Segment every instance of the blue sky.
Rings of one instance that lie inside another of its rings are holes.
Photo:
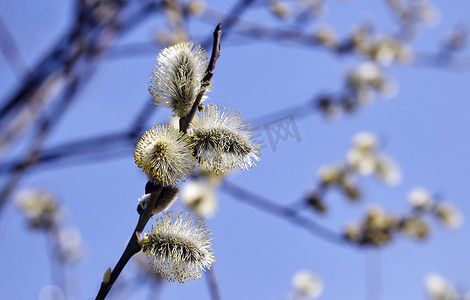
[[[316,184],[316,171],[321,165],[342,161],[353,137],[359,131],[375,132],[387,142],[383,150],[400,164],[404,180],[396,187],[388,187],[373,178],[361,178],[359,182],[366,192],[363,201],[353,205],[333,193],[329,198],[330,212],[325,216],[310,214],[318,222],[338,232],[349,222],[358,220],[369,203],[377,203],[392,212],[402,213],[408,210],[407,194],[416,185],[444,195],[468,218],[470,214],[469,194],[470,162],[469,158],[470,72],[456,72],[439,68],[395,65],[387,68],[387,73],[400,84],[399,94],[393,99],[380,99],[352,114],[331,121],[316,113],[303,119],[294,115],[301,140],[288,139],[275,151],[265,147],[257,168],[228,176],[227,180],[283,205],[289,205],[305,196]],[[424,276],[432,270],[469,291],[470,250],[468,221],[457,231],[447,230],[433,220],[431,237],[422,243],[401,236],[379,251],[330,244],[287,222],[236,200],[219,191],[219,207],[215,217],[207,222],[214,235],[215,271],[220,283],[222,299],[282,299],[291,292],[290,279],[297,270],[308,269],[319,275],[326,285],[321,299],[364,299],[368,286],[369,267],[376,268],[372,276],[378,277],[380,300],[411,299],[426,299],[423,286]],[[45,187],[55,193],[67,209],[67,223],[80,229],[87,254],[83,260],[67,269],[75,299],[95,298],[104,270],[115,265],[138,219],[134,209],[146,183],[145,175],[134,165],[133,148],[128,146],[128,154],[112,160],[100,160],[78,165],[33,169],[20,184],[20,188]],[[344,73],[362,60],[349,56],[339,57],[319,49],[262,41],[254,41],[231,34],[222,44],[222,54],[217,65],[209,102],[237,109],[248,120],[304,103],[320,93],[339,91],[343,85]],[[116,59],[106,59],[72,105],[46,142],[47,146],[125,129],[148,99],[148,80],[158,50],[152,54]],[[10,203],[0,216],[0,295],[0,299],[36,299],[40,290],[50,283],[48,257],[44,235],[28,230],[20,212]],[[73,2],[47,0],[40,3],[29,1],[0,1],[0,14],[16,41],[28,65],[32,67],[69,25]],[[370,1],[328,1],[328,13],[316,22],[331,24],[342,36],[361,20],[374,20],[380,32],[391,33],[396,27],[383,2]],[[435,2],[442,15],[438,27],[421,27],[419,37],[410,44],[414,50],[436,52],[444,35],[459,21],[469,21],[469,2],[449,3]],[[161,292],[161,299],[209,299],[207,284],[204,279],[186,284],[167,283]],[[12,91],[18,82],[4,57],[0,56],[1,99]],[[119,44],[148,40],[154,28],[161,26],[161,19],[145,22]],[[245,16],[258,22],[282,26],[282,22],[272,17],[259,5]],[[206,37],[215,25],[192,20],[194,37]],[[170,115],[170,110],[157,109],[147,127],[166,122]],[[146,299],[148,291],[146,287],[140,287],[125,299]],[[232,2],[209,1],[207,5],[224,9],[232,6]],[[119,280],[131,280],[134,268],[131,263]],[[176,211],[184,209],[179,199],[172,209]],[[7,156],[12,156],[21,149],[20,145]],[[111,292],[112,299],[121,299]]]

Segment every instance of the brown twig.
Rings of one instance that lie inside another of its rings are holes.
[[[138,236],[142,231],[152,215],[152,211],[162,191],[162,187],[153,185],[154,184],[148,181],[145,192],[151,194],[151,198],[145,209],[141,213],[137,224],[132,234],[127,246],[118,262],[112,271],[110,276],[109,281],[101,283],[100,289],[96,297],[96,300],[101,299],[105,299],[110,290],[131,257],[136,254],[142,249],[138,242]]]
[[[186,133],[190,123],[192,120],[198,108],[202,98],[206,90],[206,87],[210,84],[210,80],[211,80],[214,74],[215,66],[217,61],[220,56],[220,41],[222,33],[221,28],[223,23],[219,23],[215,29],[213,35],[214,39],[213,44],[211,56],[205,75],[202,81],[202,87],[188,115],[180,119],[179,123],[181,132]]]

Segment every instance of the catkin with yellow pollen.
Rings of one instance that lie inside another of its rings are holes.
[[[256,165],[254,161],[259,160],[259,146],[250,140],[252,134],[249,125],[245,124],[238,111],[233,111],[221,106],[211,105],[195,116],[194,120],[190,125],[188,132],[191,141],[190,145],[194,150],[197,160],[215,174],[224,174],[237,166],[242,170],[246,170]]]
[[[202,82],[208,63],[208,56],[205,50],[199,46],[195,47],[193,43],[180,43],[162,50],[157,57],[157,64],[151,76],[149,91],[154,101],[155,106],[164,106],[172,108],[175,115],[181,118],[188,114],[198,94],[202,91],[207,92],[211,87]]]
[[[180,132],[175,128],[171,126],[157,126],[147,131],[146,131],[137,145],[134,151],[135,162],[152,181],[160,183],[165,186],[173,185],[182,180],[183,181],[189,176],[195,164],[189,144],[189,140],[187,136]]]
[[[199,219],[193,220],[188,212],[184,216],[180,212],[174,221],[171,212],[169,212],[157,220],[157,226],[153,226],[140,242],[141,247],[147,255],[156,274],[170,281],[177,281],[181,283],[200,278],[202,273],[210,268],[213,262],[215,261],[211,246],[211,232],[206,226],[203,221]]]

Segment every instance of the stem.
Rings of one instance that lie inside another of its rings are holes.
[[[16,76],[20,79],[24,78],[29,73],[29,69],[11,33],[2,18],[0,16],[0,47],[7,61],[10,65],[12,69]]]
[[[112,271],[109,281],[105,282],[102,282],[96,300],[105,299],[110,290],[131,257],[141,251],[141,247],[138,241],[138,237],[152,215],[152,211],[155,206],[162,191],[162,186],[156,186],[151,182],[147,182],[145,189],[146,194],[151,194],[151,199],[145,208],[140,214],[139,220],[132,234],[127,246],[115,267]],[[190,123],[192,120],[203,96],[206,88],[210,83],[210,81],[214,73],[215,65],[220,55],[220,40],[222,32],[221,29],[222,24],[219,23],[214,32],[214,39],[212,53],[205,75],[202,81],[202,87],[188,115],[180,119],[180,131],[186,133]]]
[[[161,186],[157,187],[154,186],[154,190],[151,193],[151,198],[148,204],[145,208],[140,215],[137,225],[132,234],[127,246],[118,262],[112,271],[110,279],[108,282],[102,282],[96,300],[105,298],[120,274],[132,256],[136,254],[141,250],[141,246],[139,245],[137,235],[141,233],[148,221],[152,215],[152,211],[161,193],[162,188]],[[147,193],[147,189],[151,183],[147,182],[146,191]]]
[[[202,87],[190,111],[187,116],[181,118],[179,122],[180,126],[180,132],[186,133],[190,123],[192,120],[198,108],[207,86],[210,84],[210,81],[214,74],[215,66],[217,61],[220,56],[220,41],[222,32],[221,29],[222,23],[219,23],[215,29],[213,36],[214,38],[213,42],[213,46],[210,60],[204,77],[202,80]]]
[[[211,297],[212,300],[221,300],[220,291],[217,278],[214,272],[213,266],[211,269],[207,271],[206,276],[207,281]]]

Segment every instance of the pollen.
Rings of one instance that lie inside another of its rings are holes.
[[[254,161],[259,160],[259,146],[251,141],[251,131],[249,125],[244,123],[238,111],[229,110],[222,106],[217,106],[213,105],[208,107],[195,117],[189,129],[188,133],[191,140],[191,146],[194,150],[197,159],[199,163],[207,166],[209,170],[218,175],[223,174],[238,166],[242,170],[246,170],[256,165]]]
[[[167,142],[163,141],[161,142],[159,142],[154,145],[153,150],[150,155],[150,159],[153,160],[159,160],[164,159],[165,155],[167,155],[169,147]]]
[[[213,262],[215,261],[210,242],[211,238],[211,232],[200,219],[193,220],[188,212],[184,216],[180,212],[174,221],[171,212],[167,212],[165,215],[157,220],[157,226],[153,226],[149,232],[142,241],[141,245],[147,256],[156,274],[170,281],[177,281],[181,283],[191,280],[199,279],[204,271],[210,268]]]
[[[187,136],[180,132],[175,128],[171,126],[157,126],[145,132],[141,139],[138,143],[134,151],[135,162],[150,179],[166,186],[173,185],[180,181],[184,181],[190,174],[195,164],[191,149],[189,146],[189,140]]]
[[[157,64],[151,76],[149,91],[154,101],[153,105],[160,106],[164,106],[172,108],[175,115],[182,118],[188,114],[197,96],[201,91],[206,92],[210,91],[210,86],[202,82],[208,63],[208,56],[206,51],[199,46],[195,47],[193,43],[180,43],[162,50],[157,57]]]

